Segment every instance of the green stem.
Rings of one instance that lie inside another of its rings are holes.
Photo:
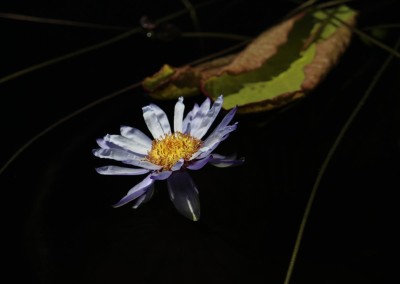
[[[14,153],[0,169],[0,176],[15,159],[29,147],[40,138],[45,135],[58,126],[75,116],[97,105],[114,98],[119,95],[137,87],[141,85],[141,82],[139,82],[124,88],[113,93],[109,95],[90,103],[83,107],[64,117],[54,123],[43,130],[28,141]]]
[[[368,40],[372,43],[384,50],[388,52],[392,55],[398,58],[400,58],[400,53],[396,50],[386,45],[373,37],[362,31],[350,25],[346,22],[342,20],[338,17],[334,16],[333,18],[345,26],[353,32],[363,38],[364,38]]]
[[[130,30],[107,40],[72,52],[40,63],[21,70],[1,78],[0,79],[0,84],[4,83],[22,76],[29,73],[72,58],[78,56],[82,55],[100,48],[102,48],[122,40],[127,38],[135,34],[142,29],[138,27]],[[184,9],[177,12],[171,14],[156,21],[156,24],[161,24],[159,23],[166,22],[182,15],[188,13],[188,9]],[[199,4],[195,8],[203,7],[212,3],[214,1],[210,1]]]
[[[373,79],[371,83],[367,89],[365,93],[353,111],[338,135],[324,160],[312,189],[307,203],[305,209],[304,214],[302,218],[292,253],[289,263],[288,269],[285,277],[284,284],[289,284],[291,279],[296,261],[303,237],[305,229],[317,192],[324,174],[330,162],[338,147],[353,121],[361,109],[372,92],[372,91],[391,61],[393,60],[394,54],[390,54],[376,74]],[[396,43],[395,50],[400,46],[400,37]]]
[[[387,29],[400,28],[400,24],[382,24],[378,25],[372,26],[362,28],[362,30],[367,31],[367,30],[378,29]]]
[[[49,24],[56,25],[69,26],[83,28],[87,28],[105,30],[130,30],[126,27],[112,26],[108,25],[96,24],[84,22],[73,21],[60,19],[47,18],[34,16],[25,15],[10,13],[6,13],[0,12],[0,18],[15,20],[21,21],[25,21],[37,23]]]
[[[240,35],[223,33],[202,32],[185,32],[180,34],[183,37],[198,37],[207,38],[205,37],[212,38],[216,38],[232,40],[239,41],[246,41],[251,39],[252,38]]]
[[[0,84],[4,83],[22,76],[29,73],[69,59],[95,50],[109,45],[119,41],[128,37],[140,31],[140,28],[134,28],[134,29],[102,42],[72,52],[43,62],[15,72],[0,79]]]
[[[196,30],[197,31],[199,32],[201,30],[199,21],[197,15],[196,10],[192,4],[189,0],[180,0],[187,9],[188,10],[193,23]]]
[[[352,0],[337,0],[329,1],[319,4],[314,4],[319,0],[308,0],[291,11],[285,16],[283,20],[285,20],[301,12],[310,12],[308,11],[331,7],[343,4],[354,1]]]

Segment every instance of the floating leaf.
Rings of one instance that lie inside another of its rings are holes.
[[[339,57],[348,45],[351,33],[346,27],[342,27],[335,17],[347,22],[353,25],[356,12],[345,6],[342,6],[334,10],[318,11],[297,18],[287,36],[287,41],[280,46],[274,54],[269,53],[270,57],[265,59],[261,66],[250,70],[244,68],[246,61],[241,60],[239,66],[233,61],[230,66],[224,67],[222,75],[211,77],[203,82],[203,91],[213,99],[221,94],[225,96],[223,108],[230,109],[238,104],[240,113],[255,112],[272,109],[286,104],[303,96],[308,92],[314,89],[337,61]],[[266,41],[272,34],[268,31],[259,36],[264,39],[253,42],[248,48],[252,54],[258,48],[259,42]],[[250,56],[249,65],[254,64]],[[246,54],[249,50],[245,49],[242,53]],[[282,23],[281,26],[287,25],[287,23]],[[274,29],[283,29],[279,26]]]
[[[158,72],[154,75],[152,77],[148,77],[142,82],[143,86],[146,90],[151,92],[155,90],[161,85],[169,81],[169,79],[173,76],[175,72],[173,68],[166,64],[164,65],[163,65],[159,72]]]
[[[351,35],[351,30],[339,23],[343,21],[353,27],[355,23],[356,12],[345,5],[336,8],[299,14],[267,30],[260,35],[241,52],[193,67],[170,68],[175,72],[165,80],[159,80],[159,83],[150,94],[154,98],[170,99],[180,95],[197,94],[201,92],[215,100],[219,95],[224,94],[224,109],[231,109],[237,105],[241,113],[265,111],[285,105],[290,102],[303,96],[314,89],[323,79],[329,71],[337,62],[349,43]],[[158,74],[145,80],[155,80]]]
[[[185,97],[200,94],[200,86],[202,81],[213,75],[223,66],[231,62],[235,55],[229,55],[199,65],[195,67],[186,66],[180,67],[172,67],[166,64],[161,68],[161,70],[152,76],[146,78],[142,83],[145,90],[149,92],[151,97],[157,99],[176,99],[181,96]]]

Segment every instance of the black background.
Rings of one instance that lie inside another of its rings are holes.
[[[114,177],[97,175],[93,169],[108,162],[91,157],[96,138],[117,132],[120,125],[129,125],[145,130],[140,108],[153,100],[139,86],[75,115],[36,140],[12,162],[0,176],[0,188],[2,195],[3,276],[7,283],[147,283],[282,283],[307,199],[324,159],[346,121],[365,93],[389,53],[354,35],[351,44],[339,63],[313,93],[290,107],[265,113],[237,116],[238,130],[218,148],[218,153],[227,154],[234,152],[247,158],[245,164],[237,168],[219,169],[210,166],[191,174],[200,191],[202,214],[200,221],[193,223],[179,215],[168,198],[165,183],[157,182],[157,193],[153,200],[138,210],[133,210],[128,206],[113,210],[110,206],[142,177]],[[393,283],[391,259],[395,255],[398,206],[395,197],[399,188],[400,144],[399,58],[388,67],[350,127],[327,168],[313,207],[291,283]],[[0,84],[1,165],[5,164],[19,148],[44,129],[85,105],[138,82],[157,71],[163,63],[180,66],[232,46],[239,42],[220,38],[165,37],[166,24],[161,24],[151,40],[141,32],[113,44],[58,63]],[[1,40],[0,77],[115,36],[124,31],[94,29],[27,22],[0,18]],[[0,12],[124,27],[137,27],[142,16],[156,20],[186,8],[183,1],[1,1]],[[227,1],[221,0],[196,10],[200,29],[204,32],[222,32],[253,37],[278,21],[298,5],[293,1]],[[360,11],[358,28],[398,22],[399,1],[354,1],[349,5]],[[198,32],[189,12],[167,22],[182,32]],[[394,46],[399,34],[394,27],[381,40],[389,46]],[[188,109],[205,98],[199,96],[185,100]],[[175,102],[156,102],[171,114]]]

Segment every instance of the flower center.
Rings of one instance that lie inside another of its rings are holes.
[[[202,141],[196,138],[186,134],[183,134],[179,132],[176,132],[172,134],[168,134],[160,140],[155,139],[152,143],[152,148],[148,153],[147,160],[155,164],[163,167],[163,170],[170,170],[182,157],[186,162],[190,159],[192,155],[198,151],[201,146]]]

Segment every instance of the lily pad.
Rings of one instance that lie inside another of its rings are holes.
[[[155,90],[161,85],[169,81],[170,78],[174,75],[175,71],[172,67],[167,64],[166,64],[162,66],[162,68],[157,73],[150,77],[145,78],[145,79],[142,83],[144,89],[151,92]]]
[[[266,30],[255,39],[240,53],[218,58],[214,60],[195,66],[172,67],[165,64],[158,73],[143,80],[143,86],[154,99],[175,99],[180,96],[189,96],[202,93],[214,100],[220,95],[224,94],[224,101],[223,108],[228,110],[238,105],[240,113],[265,111],[282,106],[304,96],[318,85],[337,62],[349,44],[352,32],[339,21],[343,21],[354,27],[357,12],[347,6],[343,5],[332,9],[320,10],[299,14]]]
[[[148,92],[152,98],[161,100],[176,99],[181,96],[186,97],[201,94],[200,86],[202,81],[217,73],[222,66],[229,64],[236,55],[229,55],[222,57],[198,65],[194,67],[189,66],[177,67],[173,67],[167,64],[163,65],[161,69],[155,74],[144,79],[142,83],[143,88]]]
[[[187,67],[178,68],[174,68],[167,64],[165,64],[161,69],[161,70],[154,75],[146,78],[142,83],[142,85],[146,91],[148,91],[153,98],[158,99],[176,99],[181,96],[186,97],[198,94],[200,89],[198,87],[200,82],[198,72],[195,72]]]
[[[223,93],[224,97],[224,109],[230,109],[239,105],[239,111],[243,113],[267,110],[282,106],[303,96],[316,87],[338,60],[339,57],[346,47],[352,33],[345,27],[341,26],[336,17],[351,24],[354,20],[355,12],[346,6],[342,6],[334,10],[319,11],[301,16],[295,22],[287,37],[287,41],[278,48],[275,54],[265,60],[259,67],[249,71],[240,72],[240,68],[235,67],[225,67],[221,75],[211,77],[203,81],[202,88],[205,94],[214,99]],[[269,37],[271,34],[265,33],[260,37]],[[255,49],[256,45],[250,48]],[[248,52],[244,49],[243,53]]]

